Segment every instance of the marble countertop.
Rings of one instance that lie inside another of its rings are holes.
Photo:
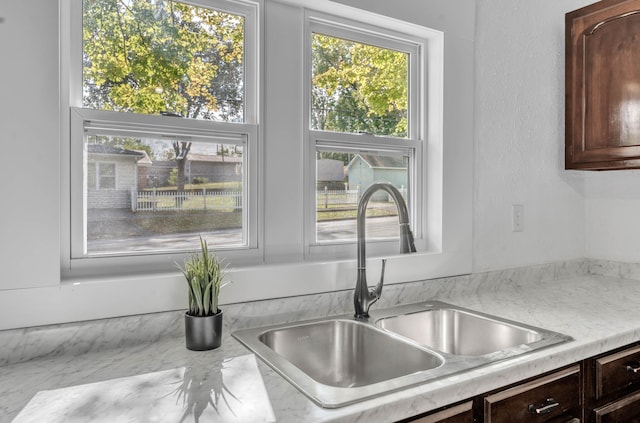
[[[421,289],[422,295],[486,313],[559,332],[573,337],[574,341],[337,409],[324,409],[317,406],[235,340],[226,329],[221,349],[204,352],[187,351],[182,337],[167,337],[143,344],[116,346],[105,350],[75,354],[56,354],[0,367],[0,421],[27,422],[193,422],[322,422],[395,421],[447,405],[639,340],[640,336],[640,281],[603,276],[587,276],[541,282],[515,281],[505,277],[498,283],[463,280],[440,285],[437,289]],[[395,300],[407,303],[425,299],[409,291]],[[270,324],[269,319],[248,320],[255,326]],[[348,305],[350,292],[341,296]]]

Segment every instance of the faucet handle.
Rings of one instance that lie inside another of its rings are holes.
[[[386,263],[387,259],[385,258],[386,259],[382,259],[382,266],[380,279],[373,292],[375,296],[375,300],[379,299],[381,295],[382,290],[384,281]]]

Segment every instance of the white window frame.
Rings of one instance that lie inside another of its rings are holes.
[[[425,184],[427,156],[424,146],[427,121],[425,106],[426,102],[425,82],[427,66],[425,53],[427,41],[419,37],[388,28],[368,24],[332,15],[307,10],[305,17],[304,87],[305,123],[305,139],[304,154],[306,159],[304,172],[305,194],[305,254],[308,259],[315,260],[336,259],[355,256],[354,241],[320,242],[316,241],[316,150],[323,149],[350,150],[354,152],[369,151],[384,153],[409,155],[409,192],[410,198],[408,202],[411,226],[417,248],[423,251],[427,249],[426,235],[425,231],[427,215]],[[408,96],[409,123],[407,138],[401,138],[315,130],[311,128],[311,41],[313,32],[406,53],[409,57],[408,74],[409,83]],[[368,250],[370,255],[387,255],[396,253],[398,240],[377,240],[374,242],[368,241]]]
[[[63,221],[62,230],[70,236],[62,238],[62,277],[68,279],[84,277],[128,275],[138,272],[162,272],[175,271],[175,262],[179,262],[189,254],[185,251],[152,252],[138,255],[108,255],[97,257],[86,256],[86,211],[84,193],[84,145],[86,136],[94,134],[120,134],[161,138],[170,136],[180,139],[243,145],[244,161],[243,173],[245,181],[243,204],[248,209],[243,220],[246,241],[243,247],[220,248],[230,264],[260,264],[263,254],[259,239],[262,223],[260,219],[262,205],[259,200],[259,174],[261,166],[261,150],[259,146],[260,58],[261,51],[260,26],[261,0],[187,0],[182,2],[195,6],[215,9],[243,16],[245,20],[244,105],[244,123],[234,123],[115,112],[82,108],[82,0],[68,0],[69,30],[62,34],[63,41],[62,58],[67,57],[69,62],[61,64],[63,75],[66,69],[69,76],[68,81],[62,81],[63,92],[68,92],[68,120],[70,124],[68,133],[63,130],[63,149],[70,152],[68,158],[62,157],[62,167],[67,170],[65,184],[71,186],[66,205],[63,197],[63,213],[67,212],[71,219]]]

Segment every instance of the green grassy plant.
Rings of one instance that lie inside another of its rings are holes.
[[[183,267],[178,265],[186,280],[188,288],[188,303],[189,307],[187,313],[193,316],[207,316],[216,314],[218,311],[218,302],[220,289],[228,283],[223,283],[226,272],[226,268],[221,267],[220,263],[213,253],[209,251],[206,240],[204,240],[200,237],[201,248],[199,253],[195,253],[189,258],[185,262]]]

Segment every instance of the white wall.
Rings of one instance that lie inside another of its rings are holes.
[[[474,272],[584,257],[586,240],[592,233],[584,234],[590,211],[585,214],[584,173],[564,171],[564,13],[593,2],[579,0],[478,0],[476,22],[475,77],[476,87],[475,114],[476,123],[475,138]],[[512,232],[512,204],[522,204],[524,208],[524,232]]]
[[[478,0],[476,24],[476,99],[475,110],[476,126],[474,242],[474,270],[478,271],[583,257],[640,263],[640,170],[596,172],[563,171],[564,115],[564,14],[595,2],[591,0],[536,0]],[[524,233],[511,233],[511,204],[524,204]]]
[[[59,68],[58,37],[58,6],[56,1],[26,0],[0,2],[0,147],[2,161],[0,173],[0,290],[12,287],[54,286],[58,284],[60,272],[59,235],[60,213],[59,209],[60,179],[58,93]],[[34,312],[26,303],[23,309],[26,314]]]
[[[624,171],[590,172],[584,176],[585,184],[586,208],[586,257],[626,262],[640,262],[640,170],[626,170]]]

